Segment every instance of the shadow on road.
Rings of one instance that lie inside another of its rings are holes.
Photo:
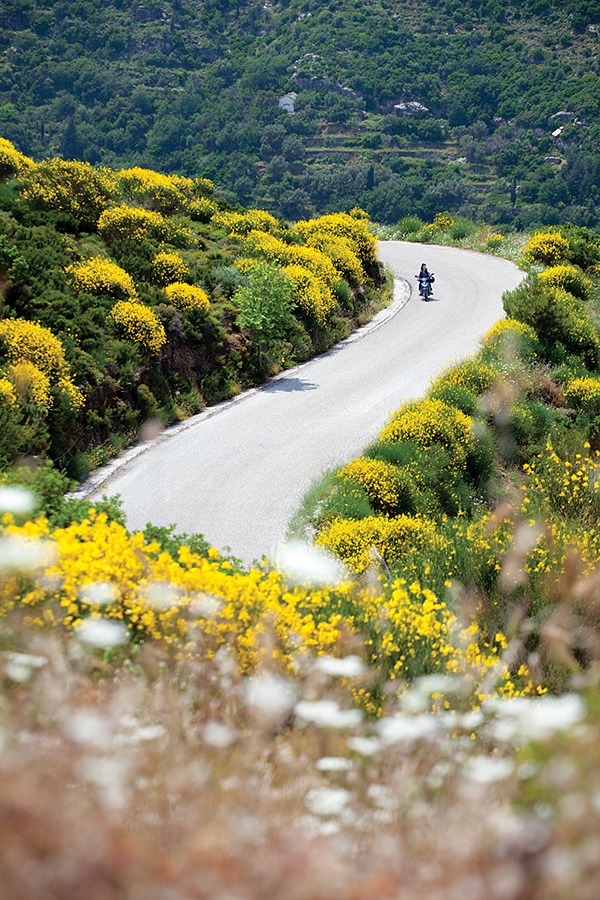
[[[319,386],[315,384],[297,377],[291,377],[274,380],[263,386],[261,390],[268,391],[276,391],[289,392],[315,390]]]

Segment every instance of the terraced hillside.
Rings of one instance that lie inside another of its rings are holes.
[[[410,213],[430,220],[440,209],[519,227],[565,221],[596,226],[600,196],[600,6],[597,0],[534,0],[500,3],[489,0],[430,0],[424,5],[411,0],[267,0],[157,0],[131,5],[119,0],[96,5],[91,0],[5,0],[0,11],[0,134],[34,159],[58,155],[112,166],[143,165],[157,170],[209,177],[231,202],[268,207],[274,215],[295,219],[359,205],[375,220],[391,223]]]

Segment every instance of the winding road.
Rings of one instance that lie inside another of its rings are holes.
[[[247,565],[273,553],[285,538],[287,526],[310,486],[321,474],[359,455],[404,400],[421,397],[431,382],[447,365],[476,351],[485,332],[503,316],[501,293],[517,286],[523,276],[516,266],[500,258],[452,248],[399,242],[381,242],[378,255],[395,274],[394,302],[371,322],[330,351],[234,399],[211,408],[135,447],[92,475],[77,493],[92,499],[120,494],[130,530],[142,529],[149,521],[157,525],[175,525],[177,532],[201,533],[219,550],[231,553]],[[436,275],[434,296],[428,303],[419,300],[414,276],[423,260]]]

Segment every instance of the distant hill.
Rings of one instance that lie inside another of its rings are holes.
[[[360,205],[377,221],[390,224],[411,213],[429,219],[440,209],[517,227],[568,221],[595,227],[600,219],[600,3],[596,0],[432,0],[425,4],[410,0],[318,0],[150,0],[146,3],[33,0],[3,0],[0,12],[0,134],[36,160],[57,155],[112,166],[143,165],[162,171],[211,178],[230,201],[264,207],[277,216],[294,219]],[[278,104],[289,94],[287,111]]]

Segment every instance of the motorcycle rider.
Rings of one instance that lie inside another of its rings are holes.
[[[422,263],[419,274],[415,276],[418,280],[419,284],[419,294],[426,300],[432,292],[432,287],[431,287],[433,276],[428,270],[426,263]]]

